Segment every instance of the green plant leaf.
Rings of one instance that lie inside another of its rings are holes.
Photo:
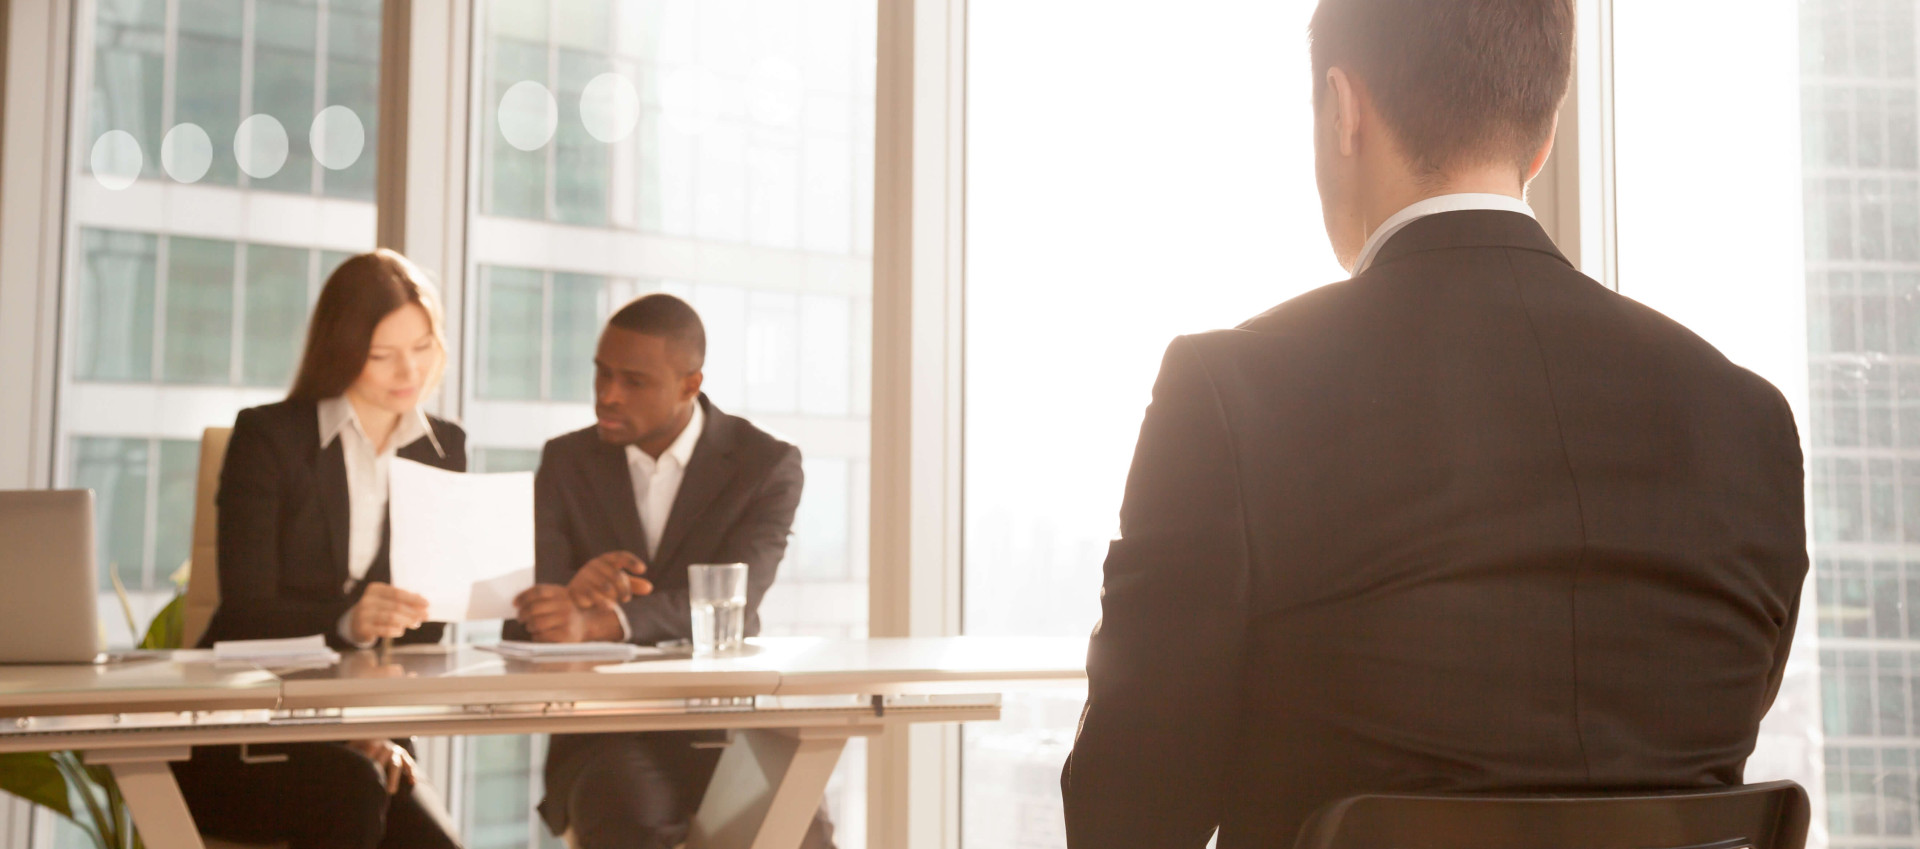
[[[75,823],[99,849],[141,849],[144,845],[133,825],[124,800],[108,767],[84,764],[77,753],[66,751],[47,753],[0,753],[0,790],[49,809]],[[156,614],[138,648],[145,649],[179,649],[184,631],[184,594],[178,593]],[[117,574],[109,572],[131,628],[132,610]],[[77,816],[72,801],[77,795],[86,808]]]
[[[50,752],[0,754],[0,790],[51,810],[70,820],[74,820],[67,782]]]
[[[184,595],[176,593],[172,600],[155,615],[138,647],[142,649],[180,649],[184,634]]]
[[[76,752],[65,751],[53,753],[53,759],[67,778],[68,784],[86,805],[87,818],[72,817],[99,849],[121,849],[112,838],[112,825],[109,813],[101,797],[102,782],[112,783],[111,775],[104,767],[84,765]]]

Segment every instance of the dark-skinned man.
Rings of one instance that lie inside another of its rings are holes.
[[[746,634],[759,633],[758,610],[784,554],[803,483],[800,450],[717,408],[701,391],[705,348],[704,325],[690,304],[660,292],[637,299],[615,312],[601,336],[594,357],[596,425],[548,441],[536,477],[536,585],[516,599],[519,629],[534,640],[549,642],[622,641],[649,644],[691,637],[687,565],[703,563],[747,563]],[[721,750],[693,745],[709,737],[698,731],[553,736],[545,768],[546,794],[539,813],[557,835],[569,831],[583,849],[671,849],[684,841]],[[832,847],[831,828],[823,813],[815,818],[804,845],[810,849]]]

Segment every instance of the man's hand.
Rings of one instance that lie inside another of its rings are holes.
[[[374,582],[368,584],[363,595],[350,612],[349,631],[354,642],[360,644],[370,643],[380,637],[398,637],[426,622],[428,602],[424,597],[394,587],[386,583]]]
[[[346,745],[351,749],[367,757],[382,774],[387,794],[394,795],[400,790],[403,781],[411,782],[415,776],[416,763],[406,749],[395,745],[391,741],[383,739],[349,741]]]
[[[640,576],[646,572],[646,565],[636,556],[624,550],[602,554],[582,566],[570,580],[567,589],[575,605],[583,609],[626,602],[635,595],[648,595],[652,589],[651,583]]]
[[[514,601],[518,617],[536,642],[554,642],[621,641],[623,635],[617,616],[608,602],[584,610],[576,604],[568,588],[547,584],[536,584],[516,597]]]

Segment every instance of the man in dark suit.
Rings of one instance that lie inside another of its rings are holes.
[[[646,644],[691,637],[687,566],[744,562],[748,567],[746,633],[759,633],[758,611],[786,548],[803,483],[800,450],[722,411],[700,392],[706,335],[696,311],[675,296],[652,293],[616,311],[602,335],[595,354],[596,425],[555,438],[544,449],[536,481],[536,585],[517,599],[519,621],[533,639],[545,641],[629,641]],[[553,736],[545,769],[546,793],[540,813],[556,834],[571,829],[580,847],[669,849],[682,842],[720,755],[710,736],[685,731]],[[809,833],[808,847],[831,847],[831,827],[822,815]]]
[[[1544,163],[1571,68],[1572,0],[1322,0],[1312,25],[1317,168],[1328,234],[1351,279],[1310,292],[1230,330],[1179,337],[1169,347],[1143,424],[1102,589],[1103,619],[1090,642],[1088,705],[1061,783],[1072,847],[1203,847],[1217,826],[1221,848],[1289,846],[1311,810],[1360,792],[1694,787],[1736,784],[1781,679],[1807,566],[1799,437],[1782,394],[1676,323],[1597,284],[1571,267],[1519,199]]]

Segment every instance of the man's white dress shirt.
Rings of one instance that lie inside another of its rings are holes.
[[[388,484],[391,461],[398,449],[425,436],[441,458],[446,457],[422,410],[402,416],[383,449],[376,450],[349,400],[343,395],[321,401],[317,406],[320,445],[323,450],[337,438],[341,441],[346,474],[349,504],[348,567],[350,576],[343,589],[349,593],[364,579],[380,549],[389,496]],[[363,647],[370,644],[353,642],[349,626],[352,613],[350,609],[340,620],[338,630],[342,637]]]
[[[1439,213],[1472,210],[1494,210],[1515,212],[1534,217],[1532,209],[1522,200],[1507,195],[1484,193],[1458,193],[1437,196],[1419,201],[1404,208],[1390,217],[1374,230],[1367,240],[1351,272],[1357,276],[1368,269],[1386,242],[1407,225],[1420,218]]]
[[[704,428],[704,410],[696,399],[689,422],[672,444],[656,459],[635,445],[628,445],[625,449],[633,491],[646,541],[645,559],[650,567],[656,555],[685,473]],[[614,609],[620,621],[624,640],[631,637],[631,628],[623,609],[616,605]]]

